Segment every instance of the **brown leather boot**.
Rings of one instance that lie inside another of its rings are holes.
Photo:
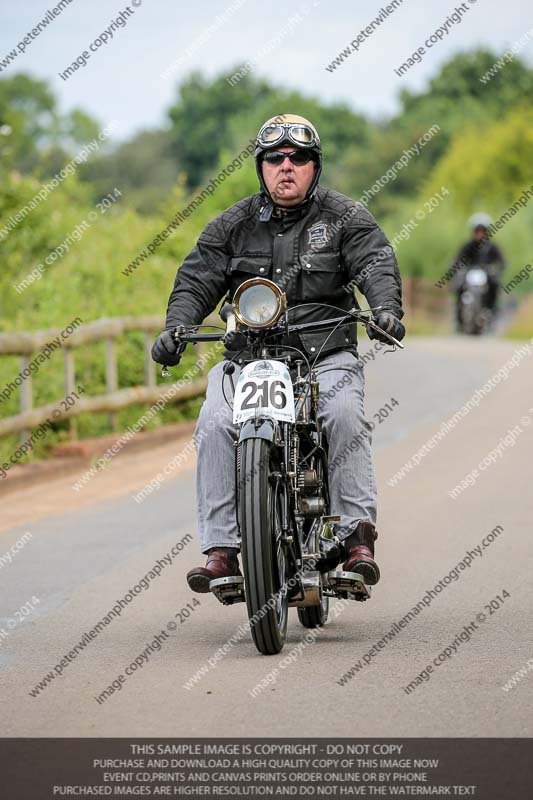
[[[208,556],[206,566],[194,568],[187,573],[187,581],[189,586],[193,591],[201,593],[209,593],[209,582],[217,578],[237,576],[243,577],[240,571],[237,555],[240,549],[231,547],[220,547],[218,548],[212,548],[206,552]]]
[[[366,584],[370,585],[374,585],[380,580],[380,571],[378,566],[374,559],[374,541],[378,535],[373,524],[368,522],[360,521],[352,533],[347,536],[342,542],[346,552],[347,558],[343,565],[343,571],[354,572],[361,574]]]

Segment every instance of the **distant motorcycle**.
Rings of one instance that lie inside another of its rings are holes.
[[[492,321],[493,313],[489,305],[489,297],[490,293],[489,276],[486,269],[474,266],[466,270],[457,301],[459,305],[457,316],[459,332],[471,335],[479,335],[486,331]]]
[[[334,570],[344,555],[342,544],[333,533],[332,524],[341,518],[331,515],[328,482],[328,444],[318,418],[319,388],[316,372],[303,351],[287,354],[279,342],[282,335],[337,327],[358,321],[383,333],[393,346],[403,346],[374,323],[371,311],[342,311],[343,316],[318,322],[289,324],[290,308],[286,309],[286,296],[274,282],[264,278],[252,278],[243,282],[235,293],[232,304],[224,306],[220,313],[227,326],[222,333],[197,333],[199,326],[175,328],[173,333],[177,343],[221,340],[230,332],[242,337],[242,349],[225,366],[222,382],[229,376],[233,391],[233,421],[237,429],[234,469],[237,523],[241,539],[241,552],[244,577],[226,577],[210,581],[209,589],[224,605],[246,600],[252,638],[259,652],[270,655],[280,652],[285,642],[289,607],[296,607],[300,623],[307,628],[321,626],[327,621],[330,595],[362,601],[370,597],[371,591],[360,574]],[[232,376],[236,369],[233,361],[246,350],[236,387]]]

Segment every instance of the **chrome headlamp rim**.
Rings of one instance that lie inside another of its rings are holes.
[[[277,322],[286,309],[286,295],[276,283],[265,278],[259,277],[255,277],[246,280],[241,283],[235,292],[232,302],[233,311],[238,322],[246,328],[255,329],[261,329],[270,327]],[[262,285],[272,290],[277,302],[277,308],[275,314],[266,322],[262,323],[249,321],[241,312],[239,306],[239,301],[244,292],[253,285]]]

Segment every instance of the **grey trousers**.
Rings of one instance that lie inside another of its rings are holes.
[[[342,541],[360,520],[376,524],[377,492],[371,450],[372,431],[364,412],[364,366],[351,351],[338,351],[324,357],[315,365],[320,387],[318,415],[329,443],[329,482],[331,505],[330,514],[341,515],[341,522],[335,526],[335,532]],[[199,414],[194,434],[194,442],[197,453],[196,487],[198,520],[201,549],[203,553],[213,547],[240,547],[235,508],[234,443],[237,437],[237,427],[232,422],[232,411],[226,404],[222,391],[223,367],[225,362],[221,361],[209,370],[206,397]],[[224,387],[228,401],[232,401],[232,387],[228,376],[225,376]],[[232,378],[236,384],[240,370],[237,363]]]

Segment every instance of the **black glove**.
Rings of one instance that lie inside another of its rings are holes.
[[[186,346],[186,343],[177,344],[171,330],[166,330],[159,335],[154,344],[151,351],[152,359],[157,363],[168,366],[176,366],[181,359],[181,355]]]
[[[226,348],[231,351],[239,351],[243,349],[247,346],[247,338],[245,334],[241,332],[237,331],[231,331],[226,333],[223,339],[223,342]]]
[[[391,313],[386,311],[378,312],[378,313],[374,320],[375,324],[399,341],[403,339],[405,335],[405,328],[401,322]],[[382,334],[380,332],[369,326],[367,329],[367,333],[370,339],[376,339],[385,343],[394,344]]]

